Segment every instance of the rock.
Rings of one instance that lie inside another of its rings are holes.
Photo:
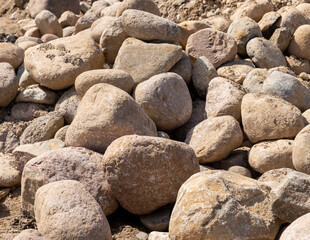
[[[310,61],[310,55],[308,52],[308,47],[310,43],[310,25],[303,25],[299,27],[298,27],[293,36],[288,48],[288,53],[297,57],[306,59],[306,60]]]
[[[310,93],[307,87],[302,84],[298,79],[288,74],[277,71],[274,71],[264,80],[262,92],[268,94],[272,95],[277,96],[291,103],[300,109],[302,112],[310,108]]]
[[[310,4],[308,3],[301,3],[297,5],[296,8],[298,10],[304,15],[308,18],[310,17]]]
[[[143,225],[149,229],[153,231],[164,231],[168,230],[169,223],[170,217],[173,207],[174,206],[168,205],[167,205],[160,208],[154,212],[148,215],[144,215],[140,216],[140,220]]]
[[[137,240],[148,240],[148,234],[144,232],[140,231],[137,235],[136,233],[136,237],[139,239]]]
[[[258,180],[260,182],[270,187],[271,189],[270,195],[270,199],[272,203],[272,208],[273,214],[284,222],[292,222],[303,215],[310,212],[309,198],[310,186],[310,179],[309,175],[299,172],[293,170],[288,168],[282,168],[280,169],[270,170],[262,175]],[[294,194],[291,192],[294,191]]]
[[[58,139],[64,142],[65,140],[66,133],[69,126],[70,125],[67,125],[59,129],[56,133],[54,137],[56,139]]]
[[[221,169],[228,170],[233,167],[239,166],[245,168],[250,168],[249,164],[248,163],[248,157],[250,149],[249,147],[241,147],[234,149],[230,155],[225,159],[218,162],[213,163],[212,166],[213,167],[217,169]]]
[[[82,72],[94,69],[101,68],[104,62],[104,57],[99,47],[92,38],[77,35],[75,36],[57,39],[50,42],[38,45],[27,50],[24,62],[25,62],[25,67],[32,78],[42,85],[55,90],[64,89],[73,85],[76,77]],[[35,63],[40,62],[40,65]],[[84,47],[80,48],[82,44]]]
[[[213,15],[215,16],[211,16],[206,19],[202,20],[203,21],[212,26],[212,28],[216,28],[215,29],[223,32],[226,33],[232,21],[231,21],[225,17],[220,15]]]
[[[83,16],[79,18],[75,25],[75,34],[76,34],[86,29],[90,28],[93,23],[98,19],[99,19],[99,15],[91,11],[87,11]]]
[[[100,41],[100,39],[102,34],[109,25],[109,24],[115,20],[115,18],[114,17],[106,16],[101,18],[100,18],[96,20],[96,21],[92,23],[90,30],[91,30],[91,36],[98,44]]]
[[[209,84],[212,79],[218,76],[215,68],[212,63],[207,57],[203,56],[198,58],[193,66],[193,70],[192,77],[193,84],[197,92],[200,97],[205,98],[208,91]]]
[[[297,28],[300,26],[304,25],[309,24],[309,20],[307,17],[294,7],[292,6],[287,6],[283,7],[277,12],[280,13],[281,17],[279,21],[277,21],[276,25],[278,28],[283,27],[289,28],[291,35],[293,35]]]
[[[310,66],[309,61],[305,59],[299,58],[293,55],[289,56],[286,56],[286,60],[289,68],[293,70],[296,75],[298,75],[304,72],[305,73],[310,73]]]
[[[77,93],[74,87],[72,87],[67,91],[63,93],[63,94],[58,101],[55,106],[55,111],[61,112],[63,115],[64,119],[67,124],[71,124],[76,114],[77,109],[80,102],[80,98],[77,95]]]
[[[308,227],[310,223],[310,213],[308,213],[300,217],[293,222],[283,231],[279,240],[283,240],[302,239],[306,239],[310,238],[310,234],[308,230]]]
[[[117,2],[119,3],[116,3],[110,6],[103,9],[102,10],[100,13],[100,16],[103,17],[105,16],[118,17],[117,14],[117,12],[121,4],[121,2]]]
[[[79,18],[79,16],[74,13],[70,11],[66,11],[64,12],[63,12],[58,20],[58,21],[62,28],[65,28],[69,26],[75,26],[75,25]]]
[[[24,131],[20,138],[20,144],[30,144],[41,141],[48,140],[54,137],[55,133],[64,125],[64,119],[62,115],[58,112],[51,112],[43,116],[37,118],[32,121]]]
[[[251,178],[251,171],[248,169],[244,167],[240,166],[233,166],[229,168],[228,167],[228,171],[233,173],[241,175],[247,177]]]
[[[47,184],[38,189],[35,199],[35,216],[38,229],[41,233],[52,239],[58,240],[74,238],[75,239],[81,238],[87,240],[108,240],[112,239],[110,227],[108,222],[104,214],[99,205],[87,190],[84,189],[82,184],[76,181],[69,180],[65,180]]]
[[[242,84],[247,75],[255,68],[255,66],[252,62],[245,60],[238,60],[240,61],[235,61],[227,63],[218,68],[217,71],[218,76],[231,80],[239,84]]]
[[[113,69],[100,69],[96,70],[93,70],[84,72],[77,77],[75,83],[76,90],[78,95],[81,97],[83,97],[89,88],[90,88],[94,85],[100,83],[107,83],[119,88],[125,91],[130,94],[132,91],[134,87],[134,83],[132,77],[126,72],[121,70]]]
[[[188,132],[185,142],[194,149],[196,156],[201,164],[219,161],[225,158],[236,148],[240,146],[243,140],[243,134],[239,124],[233,117],[229,116],[222,116],[218,117],[213,117],[205,120],[198,124]]]
[[[199,123],[206,119],[205,106],[205,101],[198,100],[194,100],[192,106],[192,112],[191,116],[187,122],[185,124],[178,128],[173,131],[175,132],[173,132],[177,140],[182,141],[184,141],[188,132]]]
[[[67,27],[63,29],[63,37],[68,37],[74,35],[75,31],[75,26],[69,26],[71,27]]]
[[[34,19],[30,18],[25,18],[27,19],[22,19],[17,22],[17,24],[22,34],[25,34],[25,32],[34,27],[36,27],[36,25]]]
[[[242,87],[238,84],[230,80],[220,77],[216,77],[210,81],[209,88],[206,98],[206,105],[205,109],[208,117],[213,117],[229,115],[234,117],[236,120],[241,121],[241,105],[242,99],[245,94],[245,92]]]
[[[181,59],[182,55],[182,47],[171,44],[159,44],[145,43],[139,40],[132,38],[127,38],[123,43],[120,49],[114,64],[114,69],[119,69],[129,73],[132,77],[134,81],[135,85],[144,81],[155,75],[162,73],[167,72]]]
[[[104,0],[98,0],[100,1],[96,1],[92,3],[92,5],[91,10],[97,14],[98,15],[100,15],[101,11],[105,8],[110,6],[111,5]]]
[[[159,9],[155,3],[151,0],[124,0],[119,6],[117,10],[117,17],[121,16],[125,10],[130,9],[134,9],[143,11],[151,13],[159,16],[161,15]]]
[[[262,19],[258,22],[258,24],[261,30],[263,36],[267,39],[269,39],[272,35],[276,28],[276,22],[280,19],[281,15],[277,12],[272,11],[263,15]]]
[[[28,71],[25,69],[24,68],[24,64],[21,64],[22,68],[18,68],[21,69],[21,73],[18,69],[17,77],[19,81],[19,87],[24,88],[25,88],[31,85],[37,84],[30,76]]]
[[[0,62],[0,107],[7,107],[10,103],[15,97],[18,91],[18,80],[16,77],[15,71],[14,69],[9,63],[5,62]],[[1,59],[1,55],[0,53],[0,57]]]
[[[163,138],[170,139],[169,133],[168,135],[166,132],[161,131],[157,131],[157,136]]]
[[[310,109],[306,110],[303,114],[302,112],[302,115],[309,124],[310,120]]]
[[[181,32],[181,37],[179,41],[179,42],[183,49],[185,49],[189,36],[195,33],[200,30],[204,29],[205,28],[210,28],[210,25],[206,24],[205,22],[199,21],[185,21],[178,24],[178,25]]]
[[[283,52],[286,50],[290,43],[292,35],[291,34],[289,30],[290,29],[283,27],[285,28],[280,28],[276,29],[272,36],[271,35],[270,41]]]
[[[43,10],[48,10],[54,14],[55,14],[58,19],[62,14],[62,13],[66,11],[70,11],[76,14],[79,14],[80,9],[79,0],[70,0],[63,2],[65,1],[59,0],[30,0],[28,6],[31,17],[34,18]]]
[[[279,67],[275,67],[268,70],[269,73],[271,73],[275,71],[277,71],[288,74],[293,75],[291,76],[296,77],[295,73],[290,69],[288,67],[280,66]]]
[[[247,53],[257,67],[262,68],[266,68],[268,69],[280,66],[287,66],[284,55],[283,54],[279,48],[278,48],[269,41],[263,38],[252,38],[248,43],[246,47],[246,49]]]
[[[186,123],[190,117],[192,112],[192,102],[190,94],[185,81],[178,75],[174,73],[161,73],[163,74],[156,75],[149,79],[139,84],[134,91],[134,97],[136,101],[144,111],[155,123],[158,129],[163,130],[172,130],[177,128]]]
[[[192,64],[190,58],[183,52],[182,58],[168,71],[173,72],[181,76],[188,85],[190,84],[192,76]]]
[[[225,63],[233,60],[237,53],[237,46],[235,41],[232,36],[211,28],[206,28],[208,29],[203,29],[193,34],[189,37],[187,42],[186,49],[187,54],[191,57],[193,61],[202,56],[204,56],[209,59],[214,66],[216,68]]]
[[[100,38],[100,47],[101,47],[105,57],[106,62],[111,64],[114,63],[120,49],[123,43],[128,37],[128,35],[124,28],[123,24],[122,23],[122,18],[120,17],[111,22],[102,33],[101,37]]]
[[[53,34],[44,34],[41,38],[41,40],[45,43],[46,43],[53,40],[58,39],[58,36],[57,36]]]
[[[124,11],[122,15],[122,23],[128,35],[135,38],[147,41],[154,40],[165,41],[170,42],[175,41],[179,41],[181,38],[181,31],[177,24],[172,21],[155,15],[147,12],[131,9],[127,9],[129,10]]]
[[[270,140],[284,138],[290,138],[295,137],[300,130],[306,125],[299,109],[290,103],[278,97],[264,94],[254,93],[249,93],[244,96],[242,101],[241,108],[242,123],[244,131],[251,142],[254,143],[264,140]]]
[[[119,138],[110,144],[105,153],[102,162],[105,168],[107,174],[107,178],[112,188],[112,192],[122,207],[131,213],[138,215],[148,214],[151,213],[160,207],[175,201],[179,189],[183,183],[193,174],[199,171],[199,164],[192,149],[187,145],[183,143],[162,138],[143,136],[130,135]]]
[[[76,180],[83,184],[84,188],[96,199],[106,216],[109,215],[115,211],[119,207],[111,192],[110,186],[107,182],[101,163],[103,156],[100,154],[84,148],[78,148],[68,147],[49,151],[39,155],[28,162],[24,169],[22,179],[22,211],[33,216],[33,207],[35,194],[38,188],[49,183],[62,180]]]
[[[17,96],[15,101],[18,103],[28,103],[26,102],[33,103],[44,104],[51,105],[55,104],[58,98],[57,94],[47,88],[41,86],[37,84],[36,85],[32,85],[27,87],[20,92]]]
[[[25,41],[27,42],[23,42],[18,45],[18,46],[24,50],[25,52],[28,48],[33,47],[35,46],[38,45],[36,42],[32,41]]]
[[[273,10],[273,5],[271,1],[267,0],[248,0],[244,2],[237,9],[233,15],[231,16],[231,20],[235,20],[239,18],[247,16],[257,22],[260,21],[264,14]]]
[[[194,175],[183,184],[179,191],[176,203],[171,216],[169,227],[169,234],[172,239],[259,239],[270,240],[275,239],[280,226],[280,224],[274,216],[271,210],[271,203],[269,199],[269,188],[265,186],[256,180],[226,171],[204,171]]]
[[[15,44],[18,45],[23,42],[31,41],[35,42],[39,44],[43,43],[44,42],[40,39],[35,37],[31,37],[24,36],[20,37],[16,40]]]
[[[47,110],[45,106],[40,104],[32,103],[16,103],[11,110],[11,116],[14,120],[29,121],[33,120],[34,118],[39,117],[47,113]]]
[[[47,34],[53,34],[57,36],[62,37],[62,28],[58,21],[57,17],[51,12],[47,10],[42,10],[35,18],[35,22],[42,35]]]
[[[41,33],[38,27],[34,27],[26,31],[27,32],[23,35],[26,36],[40,38],[41,38]]]
[[[124,135],[135,134],[142,135],[157,136],[156,127],[154,123],[131,97],[125,92],[111,85],[103,83],[95,85],[88,90],[80,103],[75,117],[67,131],[66,138],[66,145],[71,146],[82,146],[98,152],[105,152],[105,149],[116,139]]]
[[[14,240],[49,240],[51,239],[44,236],[38,231],[34,229],[27,229],[25,230],[24,230],[13,239]]]
[[[0,200],[7,196],[10,192],[10,188],[0,188]]]
[[[18,169],[17,163],[13,155],[9,153],[0,153],[0,187],[7,187],[20,186],[21,180],[21,173]]]
[[[169,235],[169,233],[167,232],[160,232],[154,231],[150,233],[148,239],[149,240],[170,240]]]
[[[251,149],[249,153],[249,163],[252,168],[256,171],[262,174],[270,170],[281,168],[289,168],[294,169],[292,158],[293,144],[293,140],[285,140],[279,139],[281,140],[261,142],[254,145]]]
[[[53,150],[66,147],[63,141],[56,139],[51,139],[49,140],[44,141],[40,142],[37,142],[33,144],[29,144],[21,145],[19,146],[14,149],[13,154],[15,158],[18,163],[18,167],[20,170],[22,172],[26,163],[33,158],[34,158],[42,154],[51,150]]]
[[[246,48],[247,43],[253,38],[258,37],[262,37],[262,33],[259,26],[255,21],[248,17],[241,17],[243,18],[238,18],[233,21],[230,26],[227,32],[230,35],[234,38],[237,44],[238,50],[239,51],[237,51],[239,55],[245,56],[247,55]]]
[[[24,50],[21,48],[11,43],[0,43],[0,63],[1,63],[5,62],[8,63],[14,67],[14,69],[17,69],[23,61],[24,57]]]

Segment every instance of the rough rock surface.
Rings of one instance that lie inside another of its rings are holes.
[[[279,240],[284,240],[303,239],[308,239],[310,238],[310,234],[308,230],[308,227],[310,223],[310,213],[309,213],[300,217],[290,224],[283,232]]]
[[[289,53],[298,57],[306,59],[309,61],[310,61],[310,55],[308,52],[308,48],[310,41],[310,25],[302,25],[296,30],[289,45],[288,50]]]
[[[18,89],[18,80],[15,73],[14,69],[9,63],[3,62],[0,61],[0,107],[4,107],[8,106],[10,102],[14,99],[17,93]],[[0,54],[0,58],[1,58],[1,52]]]
[[[128,9],[134,9],[143,11],[147,12],[160,16],[160,12],[156,4],[151,0],[124,0],[119,6],[117,10],[117,16],[121,16],[124,11]]]
[[[20,185],[21,179],[21,173],[18,169],[17,163],[13,155],[9,153],[0,153],[0,187],[11,187]]]
[[[0,63],[5,62],[9,63],[11,65],[16,69],[20,66],[24,58],[24,50],[21,48],[11,43],[4,43],[0,42]]]

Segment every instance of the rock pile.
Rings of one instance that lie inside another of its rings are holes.
[[[98,0],[89,5],[80,1],[30,0],[29,9],[33,18],[19,23],[23,35],[14,43],[0,43],[0,188],[2,195],[8,194],[8,188],[21,185],[21,207],[23,214],[36,218],[37,229],[24,231],[14,239],[113,239],[108,218],[120,208],[139,217],[142,224],[153,233],[138,235],[154,239],[210,239],[214,240],[233,239],[309,239],[310,194],[310,62],[310,2],[293,7],[284,7],[276,11],[270,0],[257,0],[244,3],[226,22],[208,20],[184,21],[178,24],[161,16],[158,6],[152,0]]]

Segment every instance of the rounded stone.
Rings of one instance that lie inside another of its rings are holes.
[[[306,73],[309,74],[310,72],[310,65],[308,60],[301,58],[299,58],[293,55],[289,56],[286,56],[286,60],[288,64],[288,67],[293,70],[295,74],[298,75],[302,73]]]
[[[126,11],[128,9],[134,9],[143,11],[151,13],[155,15],[160,16],[161,15],[159,9],[153,0],[125,0],[118,6],[117,10],[117,14],[116,12],[117,17],[121,16],[125,10]]]
[[[15,97],[18,91],[18,80],[16,76],[14,68],[8,63],[6,62],[1,62],[1,59],[0,61],[0,107],[5,107],[9,105],[10,103]],[[1,52],[0,54],[0,59],[1,57]]]
[[[310,213],[308,213],[300,217],[290,224],[282,233],[279,239],[279,240],[283,240],[304,239],[308,239],[310,238],[310,234],[308,230],[308,227],[310,223]]]
[[[14,44],[10,43],[0,43],[0,63],[4,62],[8,63],[14,67],[14,69],[17,69],[23,61],[24,59],[24,50]]]
[[[15,158],[13,154],[7,153],[0,153],[0,187],[7,187],[20,186],[21,180],[21,173],[18,168],[18,165]]]
[[[306,59],[309,61],[310,61],[310,54],[308,50],[308,47],[310,43],[310,25],[302,25],[296,30],[291,41],[289,45],[288,50],[289,53],[298,57]]]
[[[47,10],[42,10],[35,18],[35,22],[42,35],[49,34],[53,34],[59,37],[62,37],[62,28],[58,21],[57,17],[51,12]]]
[[[243,88],[249,93],[258,93],[262,91],[264,80],[268,77],[269,73],[267,70],[268,69],[264,69],[256,68],[258,69],[253,69],[246,77],[243,82]]]
[[[110,16],[106,16],[98,19],[94,22],[92,24],[90,29],[91,33],[91,37],[98,43],[100,42],[100,39],[102,34],[108,26],[109,24],[115,20],[115,18]]]
[[[190,84],[192,77],[192,64],[190,58],[183,52],[182,58],[168,71],[173,72],[181,76],[188,85]]]
[[[30,103],[16,103],[11,110],[11,117],[16,120],[26,121],[30,121],[37,117],[38,117],[47,113],[47,110],[45,106],[40,104]]]

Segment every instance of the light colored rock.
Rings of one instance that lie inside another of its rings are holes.
[[[38,188],[49,183],[64,180],[76,180],[83,184],[84,188],[96,199],[106,216],[109,215],[115,211],[118,207],[118,204],[112,194],[110,186],[107,182],[101,163],[103,156],[100,154],[84,148],[76,148],[68,147],[49,151],[39,155],[28,162],[25,166],[22,177],[22,211],[33,216],[33,207],[35,194]]]
[[[79,18],[75,25],[75,34],[76,34],[86,29],[89,29],[94,22],[98,19],[99,19],[99,15],[92,11],[87,11],[83,16]]]
[[[134,9],[143,11],[151,13],[159,16],[161,15],[159,9],[155,3],[151,0],[124,0],[118,7],[117,12],[117,16],[121,16],[125,10],[130,9]]]
[[[69,26],[71,27],[67,27],[63,29],[63,37],[68,37],[74,35],[75,31],[75,26]]]
[[[32,41],[28,41],[24,42],[21,42],[18,46],[24,50],[25,52],[28,48],[38,45],[36,42]]]
[[[18,80],[16,76],[14,68],[8,63],[6,62],[1,62],[0,60],[0,107],[5,107],[9,105],[10,103],[15,97],[18,91]],[[0,54],[0,59],[1,57],[1,52]]]
[[[171,216],[169,227],[169,235],[172,240],[179,239],[256,239],[273,240],[277,234],[280,224],[274,216],[271,210],[271,203],[269,199],[269,188],[260,183],[256,180],[226,171],[204,171],[194,175],[183,184],[179,191],[177,200]]]
[[[196,61],[197,58],[204,56],[209,59],[214,66],[216,68],[225,63],[233,60],[237,53],[237,45],[235,41],[232,36],[211,28],[206,28],[208,29],[203,29],[191,35],[188,40],[186,47],[186,51],[188,55],[192,58],[192,61]]]
[[[76,77],[81,73],[89,70],[101,68],[104,62],[104,57],[99,47],[92,38],[78,35],[70,37],[62,38],[30,48],[27,50],[24,62],[25,62],[25,68],[33,79],[42,85],[55,90],[64,89],[73,85]],[[82,49],[81,46],[85,46]],[[40,62],[40,64],[36,63]]]
[[[21,173],[18,169],[18,166],[16,161],[13,155],[9,153],[0,153],[0,187],[7,187],[20,186],[21,180]]]
[[[309,61],[305,59],[299,58],[293,55],[289,56],[286,56],[286,60],[288,65],[288,67],[292,69],[296,75],[298,75],[304,72],[305,73],[310,73],[310,66]]]
[[[148,239],[149,240],[170,240],[169,233],[167,232],[162,232],[154,231],[150,233]]]
[[[77,93],[80,97],[83,97],[89,88],[96,84],[101,83],[107,83],[119,88],[130,94],[132,91],[134,87],[134,83],[132,77],[126,72],[121,70],[113,69],[100,69],[96,70],[93,70],[84,72],[77,77],[75,82],[75,86]]]
[[[248,43],[246,47],[246,49],[247,53],[257,67],[262,68],[266,68],[268,69],[280,66],[287,66],[287,64],[284,56],[280,49],[278,48],[269,41],[263,38],[252,38]]]
[[[0,188],[0,200],[7,196],[10,192],[10,188]]]
[[[147,215],[143,215],[139,218],[142,224],[149,229],[153,231],[164,231],[168,230],[169,223],[170,217],[173,207],[173,205],[167,205],[158,209],[152,213]]]
[[[310,213],[308,213],[300,217],[290,224],[282,233],[279,240],[283,240],[304,239],[308,239],[310,238],[310,234],[308,230],[308,227],[310,223]]]
[[[28,86],[36,84],[36,83],[30,76],[28,72],[24,67],[24,64],[23,64],[18,68],[17,77],[17,78],[19,82],[19,87],[24,88],[28,87]]]
[[[106,16],[98,19],[94,22],[92,24],[90,29],[91,31],[91,36],[98,44],[100,41],[100,39],[102,34],[109,25],[109,24],[115,20],[115,18],[110,16]]]
[[[117,12],[120,6],[121,6],[121,2],[117,2],[119,3],[116,3],[110,6],[103,9],[102,10],[100,13],[100,16],[103,17],[105,16],[118,17],[117,14]]]
[[[238,50],[239,51],[237,51],[239,55],[245,56],[247,55],[246,50],[246,46],[249,41],[253,38],[258,37],[262,37],[262,33],[259,26],[255,21],[248,17],[241,17],[243,18],[238,18],[233,21],[230,26],[227,32],[230,35],[234,38],[237,44]]]
[[[303,215],[310,212],[309,196],[310,188],[310,179],[309,175],[287,168],[282,168],[280,169],[270,170],[262,175],[258,180],[260,182],[270,187],[271,191],[269,195],[272,203],[272,210],[274,215],[279,218],[284,222],[292,222]]]
[[[229,27],[232,21],[225,17],[220,15],[213,15],[215,16],[211,16],[206,19],[203,19],[202,21],[210,25],[215,29],[221,31],[225,33],[227,33]]]
[[[30,18],[25,18],[27,19],[22,19],[17,22],[17,24],[22,34],[25,34],[25,32],[34,27],[36,27],[36,25],[34,19]]]
[[[163,74],[156,75],[149,79],[139,84],[134,91],[134,97],[136,101],[144,111],[155,123],[158,129],[163,130],[173,130],[185,124],[190,118],[192,111],[192,102],[190,94],[185,82],[180,76],[175,73],[161,73]]]
[[[62,37],[62,28],[58,21],[57,17],[51,12],[47,10],[42,10],[35,18],[35,22],[42,35],[47,34],[53,34],[57,36]]]
[[[310,108],[310,93],[307,87],[302,84],[298,79],[288,74],[277,71],[274,71],[266,78],[263,84],[262,92],[268,94],[272,95],[277,96],[291,103],[300,109],[302,112]]]
[[[208,92],[206,98],[206,104],[205,108],[208,118],[211,117],[223,116],[228,115],[233,116],[236,120],[241,121],[241,105],[242,99],[245,94],[244,88],[238,84],[230,80],[220,77],[216,77],[210,81]]]
[[[30,29],[25,32],[24,36],[34,37],[39,38],[41,38],[41,34],[40,30],[36,27],[34,27]]]
[[[66,145],[71,146],[80,146],[100,152],[105,152],[106,148],[116,139],[124,135],[135,134],[142,135],[157,136],[156,127],[154,123],[131,97],[125,92],[111,85],[103,83],[95,85],[88,90],[80,103],[75,117],[67,131],[66,138]]]
[[[225,158],[236,148],[240,146],[243,140],[243,134],[239,124],[236,119],[231,116],[221,116],[219,117],[213,117],[205,120],[195,126],[187,135],[185,142],[187,143],[194,149],[196,156],[201,164],[219,161]]]
[[[297,11],[298,10],[307,17],[309,18],[310,16],[310,4],[308,3],[302,3],[296,6]]]
[[[11,110],[11,116],[14,120],[29,121],[33,120],[34,118],[39,117],[47,113],[47,110],[45,106],[40,104],[30,103],[16,103]]]
[[[56,139],[58,139],[64,142],[65,140],[66,133],[69,126],[70,125],[67,125],[59,129],[56,133],[54,137]]]
[[[229,168],[228,167],[228,171],[233,173],[241,175],[247,177],[251,178],[251,171],[248,169],[244,167],[240,166],[233,166]]]
[[[41,86],[37,84],[36,85],[32,85],[27,87],[20,92],[17,96],[15,101],[18,103],[34,103],[51,105],[55,104],[58,98],[57,94],[47,88]]]
[[[75,26],[75,25],[79,18],[79,16],[74,13],[70,11],[66,11],[64,12],[63,12],[58,20],[58,21],[62,28],[64,28],[70,26]]]
[[[199,172],[199,164],[192,149],[187,145],[183,143],[162,138],[155,137],[128,135],[130,136],[124,136],[114,141],[107,149],[102,160],[107,176],[108,181],[112,187],[112,192],[122,207],[134,214],[141,215],[151,213],[160,207],[173,202],[176,200],[177,193],[181,185],[193,174]]]
[[[294,34],[292,39],[289,45],[288,50],[289,54],[293,55],[297,57],[303,58],[309,61],[310,61],[310,55],[308,52],[308,47],[310,43],[310,25],[303,25],[299,27],[298,27]]]
[[[21,43],[24,42],[31,41],[35,42],[39,44],[43,43],[43,42],[40,38],[32,37],[22,36],[18,38],[15,43],[17,46]]]
[[[244,96],[242,101],[241,108],[242,123],[244,131],[251,142],[254,143],[264,140],[270,140],[284,138],[290,138],[295,137],[300,130],[306,125],[299,109],[290,103],[278,97],[265,94],[253,93],[249,93]]]
[[[281,16],[278,12],[270,11],[272,12],[265,13],[262,18],[258,23],[261,30],[263,36],[267,39],[269,39],[272,35],[276,27],[276,23],[279,19]]]
[[[98,15],[100,15],[101,11],[105,8],[110,6],[111,5],[104,0],[98,0],[100,1],[96,1],[92,3],[91,10],[97,14]]]
[[[292,158],[293,144],[293,140],[285,140],[279,139],[281,140],[261,142],[254,145],[251,149],[249,153],[249,163],[252,168],[256,171],[262,174],[270,170],[281,168],[289,168],[294,169]]]
[[[56,240],[70,239],[99,240],[111,240],[112,238],[110,227],[108,222],[104,214],[99,205],[91,195],[84,189],[82,184],[76,181],[68,180],[64,180],[48,184],[38,189],[35,199],[35,217],[38,228],[39,231],[46,236]]]
[[[6,62],[13,66],[16,70],[18,68],[23,61],[24,57],[24,50],[21,48],[11,43],[0,43],[0,63]]]
[[[44,34],[41,38],[41,40],[45,43],[46,43],[53,40],[58,39],[58,36],[57,36],[53,34]]]
[[[62,115],[58,112],[51,112],[35,119],[30,123],[24,131],[20,138],[20,144],[30,144],[41,141],[52,139],[57,131],[64,125],[64,119]]]
[[[187,85],[189,85],[191,81],[192,75],[192,64],[190,58],[183,52],[182,58],[168,71],[173,72],[179,75],[183,78]]]
[[[123,70],[131,75],[134,81],[135,85],[146,80],[155,75],[162,73],[167,72],[181,59],[182,55],[182,47],[171,44],[161,44],[145,43],[139,40],[132,38],[127,38],[123,43],[120,49],[113,68]]]
[[[280,28],[276,29],[270,39],[271,42],[276,46],[283,52],[286,50],[289,45],[292,36],[288,28],[282,27],[284,28]]]
[[[49,240],[51,239],[44,236],[38,231],[34,229],[27,229],[25,230],[24,230],[13,239],[14,240]]]

